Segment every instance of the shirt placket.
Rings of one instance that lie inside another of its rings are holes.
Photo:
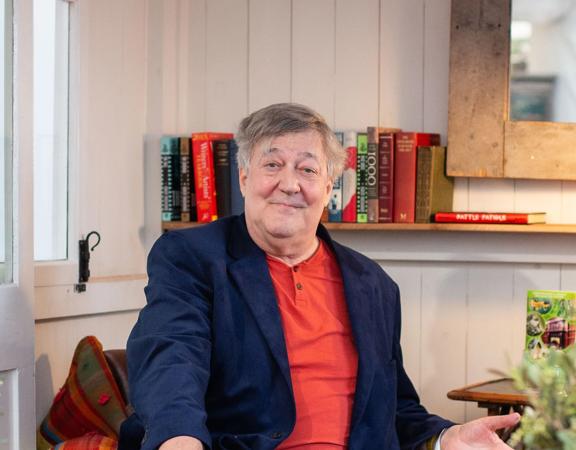
[[[294,285],[295,297],[295,305],[300,306],[304,306],[307,302],[305,288],[306,286],[301,266],[294,266],[292,269],[292,276]]]

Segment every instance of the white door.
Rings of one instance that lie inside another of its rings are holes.
[[[34,383],[33,258],[32,193],[32,15],[31,0],[0,0],[0,56],[2,60],[0,78],[0,99],[2,106],[0,114],[0,237],[0,450],[32,450],[35,446]]]

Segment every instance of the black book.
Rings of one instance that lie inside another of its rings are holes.
[[[227,216],[231,214],[231,196],[230,163],[230,140],[215,140],[213,143],[214,161],[215,183],[216,189],[217,211],[219,218]]]

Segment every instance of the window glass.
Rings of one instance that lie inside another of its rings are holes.
[[[34,258],[38,261],[67,259],[68,209],[68,99],[69,47],[68,43],[69,31],[69,3],[61,0],[34,0]]]

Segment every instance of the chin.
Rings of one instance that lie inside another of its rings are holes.
[[[284,238],[289,238],[294,236],[303,232],[303,228],[294,226],[285,223],[283,224],[275,224],[266,226],[267,232],[272,236],[279,239]]]

